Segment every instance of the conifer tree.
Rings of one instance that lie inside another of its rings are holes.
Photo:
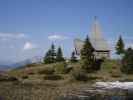
[[[60,46],[57,51],[56,60],[57,62],[61,62],[65,60],[63,56],[62,50]]]
[[[44,63],[47,64],[48,64],[52,63],[51,58],[51,50],[48,50],[45,55],[44,59]]]
[[[129,74],[133,74],[133,49],[131,48],[127,48],[129,49],[125,50],[125,54],[122,59],[121,62],[122,60],[122,65],[121,70],[126,73]]]
[[[116,50],[116,54],[120,55],[124,53],[125,49],[124,51],[124,43],[122,37],[120,36],[118,40],[115,48]]]
[[[84,43],[83,48],[81,50],[81,58],[82,60],[87,59],[89,60],[90,59],[94,57],[93,53],[94,51],[94,49],[90,42],[90,41],[88,37],[89,36],[87,36]]]
[[[56,57],[55,48],[54,44],[52,44],[50,49],[46,52],[46,54],[44,58],[44,63],[46,64],[55,63],[56,61]]]
[[[69,60],[73,63],[74,63],[78,61],[74,51],[73,51],[71,55],[71,60]]]
[[[81,58],[82,64],[82,68],[89,72],[93,70],[93,67],[92,69],[94,62],[94,53],[93,55],[94,49],[89,40],[88,36],[87,36],[84,43],[83,48],[81,50]]]
[[[55,46],[52,42],[51,49],[51,55],[50,53],[51,57],[51,62],[54,63],[56,62],[56,54],[55,50]]]

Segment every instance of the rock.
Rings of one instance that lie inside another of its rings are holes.
[[[117,81],[115,82],[96,82],[95,86],[98,87],[110,89],[115,88],[126,89],[130,90],[128,89],[133,90],[133,82],[121,82]]]
[[[95,88],[89,88],[87,89],[78,91],[77,93],[77,91],[74,93],[70,93],[67,95],[60,96],[57,100],[133,100],[133,91],[124,90],[120,89],[111,89]]]

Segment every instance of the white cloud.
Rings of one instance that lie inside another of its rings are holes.
[[[68,39],[68,37],[60,35],[52,35],[48,36],[48,39],[51,40],[63,40]]]
[[[0,33],[0,39],[4,40],[13,39],[19,39],[26,38],[26,35],[23,33]]]
[[[26,42],[24,45],[23,50],[30,50],[36,48],[36,46],[30,42]]]

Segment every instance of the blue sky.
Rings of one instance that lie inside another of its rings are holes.
[[[103,34],[105,38],[109,43],[112,48],[117,39],[120,34],[122,35],[127,46],[131,45],[132,47],[133,35],[133,0],[0,0],[0,57],[0,61],[15,61],[13,62],[19,61],[36,56],[44,55],[47,50],[50,46],[53,40],[57,46],[61,45],[63,49],[65,57],[69,57],[73,48],[73,38],[79,38],[84,39],[91,31],[91,27],[93,22],[94,16],[98,16],[99,22],[101,26]]]

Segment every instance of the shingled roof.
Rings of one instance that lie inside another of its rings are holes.
[[[102,33],[99,26],[97,19],[96,17],[95,19],[92,30],[91,34],[90,41],[92,45],[96,51],[110,51],[110,49],[106,40],[102,37]],[[74,42],[75,48],[77,53],[80,54],[80,50],[82,49],[84,42],[84,41],[79,39],[75,39]]]

